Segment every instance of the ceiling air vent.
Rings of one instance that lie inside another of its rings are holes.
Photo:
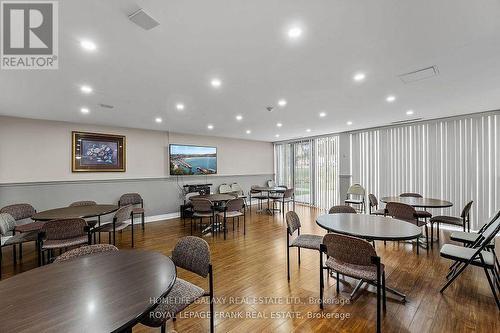
[[[390,123],[394,125],[401,124],[405,124],[410,123],[417,122],[423,119],[424,118],[413,118],[415,119],[411,119],[399,121],[394,121]]]
[[[136,24],[142,28],[146,30],[150,30],[159,25],[160,23],[157,21],[146,12],[142,9],[140,9],[135,12],[129,15],[129,19]]]
[[[432,66],[426,68],[399,75],[399,77],[405,84],[414,82],[430,78],[438,75],[439,73],[437,66]]]

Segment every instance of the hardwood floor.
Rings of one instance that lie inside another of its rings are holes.
[[[203,237],[210,244],[214,269],[214,287],[216,299],[216,332],[375,332],[376,298],[373,292],[365,288],[355,300],[349,303],[349,295],[356,282],[350,279],[342,283],[340,296],[335,293],[335,278],[328,278],[325,287],[325,300],[331,302],[321,311],[317,302],[319,290],[319,257],[316,251],[302,250],[300,270],[297,263],[296,251],[291,250],[291,280],[287,283],[286,266],[285,225],[280,215],[270,216],[258,214],[253,209],[251,217],[247,214],[247,234],[243,237],[243,226],[233,232],[230,223],[227,241],[220,235]],[[387,284],[407,294],[407,302],[403,305],[389,295],[387,310],[383,320],[383,332],[500,332],[500,316],[483,272],[477,268],[469,269],[443,294],[439,293],[450,262],[439,257],[439,247],[436,242],[432,251],[421,250],[419,257],[411,244],[388,242],[386,246],[381,242],[376,242],[376,249],[386,267]],[[189,220],[185,227],[180,219],[149,223],[143,233],[138,225],[134,237],[136,249],[155,251],[169,255],[178,238],[190,234]],[[168,331],[187,332],[208,332],[209,322],[205,317],[208,313],[208,304],[201,302],[188,307],[178,318],[176,322],[168,321]],[[3,278],[37,267],[34,247],[28,243],[24,248],[24,260],[13,268],[11,252],[4,248],[3,267]],[[320,210],[297,205],[297,212],[301,218],[304,233],[326,234],[314,221]],[[207,280],[178,269],[179,276],[208,289]],[[130,232],[126,229],[121,237],[117,236],[120,249],[130,249]],[[159,330],[137,325],[133,332],[159,332]],[[447,231],[441,230],[441,244],[447,242]]]

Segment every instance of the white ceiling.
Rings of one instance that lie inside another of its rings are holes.
[[[376,126],[407,119],[406,110],[413,109],[416,117],[431,118],[496,109],[500,107],[500,0],[404,0],[351,1],[312,0],[213,0],[209,1],[169,0],[132,1],[128,0],[65,0],[59,2],[60,56],[59,71],[0,71],[0,114],[24,117],[164,130],[271,141],[276,141],[275,134],[280,133],[279,140]],[[440,72],[438,77],[409,84],[403,84],[397,75],[436,64]],[[142,7],[162,24],[146,32],[128,20],[127,15]],[[287,38],[286,30],[297,23],[305,30],[300,39],[292,42]],[[98,46],[97,51],[90,53],[81,49],[79,42],[83,39],[93,40]],[[286,98],[288,105],[268,113],[264,107],[277,104],[279,98]],[[82,95],[79,90],[80,84],[89,84],[95,89],[92,95]],[[358,71],[366,72],[366,80],[360,84],[351,79]],[[216,76],[222,80],[221,89],[214,90],[209,81]],[[398,97],[391,105],[384,100],[389,93]],[[186,109],[181,113],[175,109],[175,103],[182,101]],[[113,110],[99,108],[98,103],[115,105]],[[86,105],[92,111],[85,116],[78,110]],[[327,118],[318,118],[319,111],[327,111]],[[154,123],[155,117],[163,117],[163,124]],[[206,128],[209,122],[216,127],[211,132]],[[235,120],[237,113],[243,115],[241,123]],[[277,122],[283,122],[281,129],[276,127]]]

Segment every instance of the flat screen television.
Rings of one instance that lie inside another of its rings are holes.
[[[170,175],[200,175],[217,174],[217,148],[215,147],[198,146],[188,145],[170,144],[169,149],[169,153]]]

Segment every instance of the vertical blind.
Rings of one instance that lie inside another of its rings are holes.
[[[398,127],[389,127],[358,132],[350,134],[351,146],[351,171],[353,183],[359,183],[366,188],[367,193],[373,193],[378,197],[390,195],[397,195],[403,192],[417,192],[426,197],[443,199],[453,202],[453,207],[441,210],[434,210],[432,214],[443,214],[459,216],[464,205],[470,200],[474,201],[471,216],[471,227],[476,229],[500,208],[500,181],[498,171],[500,166],[499,137],[500,132],[499,113],[489,113],[433,121]]]
[[[338,150],[338,136],[327,136],[292,142],[275,144],[275,166],[276,184],[283,185],[294,188],[296,201],[314,205],[326,209],[338,203]]]

